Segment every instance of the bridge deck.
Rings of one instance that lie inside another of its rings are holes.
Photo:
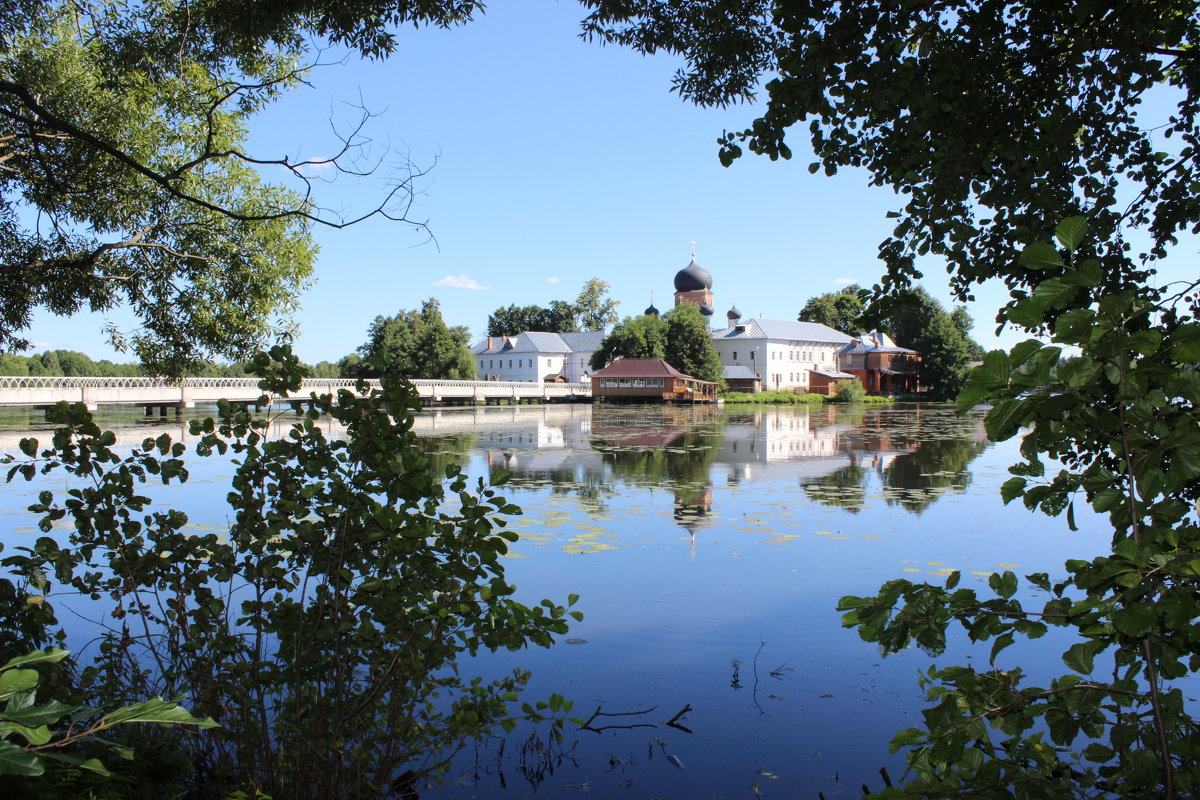
[[[125,404],[160,410],[164,415],[167,408],[183,409],[224,399],[234,402],[254,403],[262,394],[256,378],[187,378],[173,383],[153,378],[97,377],[48,377],[0,376],[0,406],[51,406],[61,401],[85,404],[90,410],[102,405]],[[433,404],[483,404],[503,402],[586,402],[592,397],[590,384],[541,384],[530,382],[413,380],[414,385],[423,401]],[[356,381],[348,379],[306,379],[294,399],[305,399],[311,394],[334,394],[340,389],[353,390]]]

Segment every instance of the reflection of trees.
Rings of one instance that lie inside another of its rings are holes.
[[[921,513],[948,491],[963,492],[971,480],[971,474],[967,469],[968,465],[987,448],[988,442],[977,442],[965,438],[933,440],[921,443],[914,452],[895,457],[885,469],[883,475],[885,501],[890,505],[898,505],[915,513]]]
[[[510,485],[518,488],[531,489],[542,489],[548,484],[551,495],[560,497],[575,496],[586,514],[603,515],[608,513],[607,501],[617,493],[611,483],[605,480],[603,476],[593,471],[563,468],[561,469],[527,470],[521,473],[520,478],[510,481]]]
[[[416,439],[417,447],[421,453],[429,462],[431,474],[435,476],[445,476],[447,467],[464,468],[476,443],[477,433],[472,431],[452,434],[422,437]]]
[[[859,464],[855,463],[839,469],[828,475],[802,483],[802,488],[809,497],[822,505],[842,508],[853,513],[862,510],[865,504],[868,470]]]
[[[852,464],[819,478],[805,480],[801,487],[811,499],[823,505],[840,508],[856,513],[863,508],[872,476],[877,476],[885,502],[920,514],[947,492],[964,492],[971,479],[968,467],[988,446],[988,442],[978,434],[976,418],[958,416],[948,409],[937,407],[904,406],[866,410],[855,422],[855,427],[841,437],[838,449],[851,452]]]
[[[721,438],[716,426],[706,425],[698,429],[663,432],[661,442],[656,444],[630,444],[594,435],[592,441],[593,447],[611,469],[613,475],[635,485],[652,485],[675,484],[708,485],[710,471],[715,459]]]
[[[661,416],[644,414],[637,418],[619,414],[612,416],[597,414],[593,423],[592,447],[610,468],[612,476],[635,486],[669,486],[674,494],[674,518],[692,533],[706,520],[712,506],[711,470],[722,441],[726,422],[723,416],[685,413],[677,409],[665,409]]]

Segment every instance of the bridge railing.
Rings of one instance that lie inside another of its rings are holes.
[[[0,389],[129,388],[165,388],[169,387],[198,388],[226,387],[244,389],[256,388],[259,379],[252,377],[194,377],[171,381],[150,377],[116,377],[0,376]],[[459,388],[505,388],[528,389],[535,387],[544,387],[579,392],[590,392],[590,383],[543,383],[527,382],[416,379],[411,381],[418,388],[454,387]],[[352,389],[358,382],[354,379],[330,378],[309,378],[302,382],[302,391],[335,388]],[[379,380],[370,380],[372,386],[379,387]]]

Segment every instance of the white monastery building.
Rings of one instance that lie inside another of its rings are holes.
[[[471,351],[477,363],[477,376],[481,380],[585,383],[590,377],[590,358],[604,337],[603,330],[571,333],[526,332],[515,336],[488,337],[473,347]]]

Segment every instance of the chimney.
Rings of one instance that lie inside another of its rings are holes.
[[[493,346],[493,337],[489,336],[488,338],[487,336],[487,348],[490,352]]]

